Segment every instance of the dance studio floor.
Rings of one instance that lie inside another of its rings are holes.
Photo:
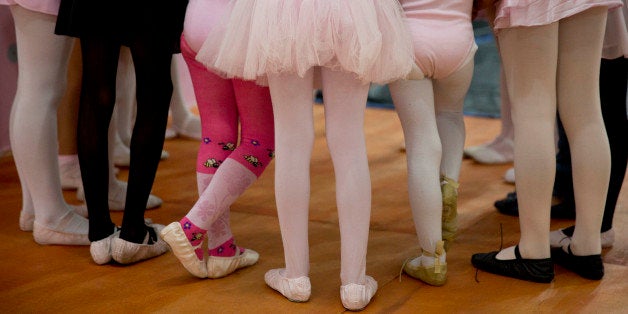
[[[312,293],[309,303],[292,303],[264,284],[263,277],[267,270],[283,266],[283,249],[274,202],[273,179],[274,163],[232,207],[232,226],[238,244],[258,251],[261,257],[258,263],[222,279],[203,280],[190,276],[171,253],[131,266],[110,265],[100,266],[93,263],[87,247],[40,246],[33,241],[31,233],[20,231],[18,222],[21,200],[19,179],[11,156],[0,157],[0,193],[2,216],[0,220],[0,313],[71,313],[143,312],[246,313],[337,313],[345,311],[339,297],[340,245],[335,202],[333,169],[324,138],[322,106],[315,106],[316,141],[312,163],[312,193],[309,225]],[[622,192],[615,218],[616,243],[614,247],[603,251],[606,274],[602,281],[588,281],[556,265],[556,279],[550,284],[538,284],[501,277],[477,270],[470,263],[471,253],[497,250],[500,246],[500,225],[502,226],[504,247],[515,244],[519,236],[518,218],[501,215],[492,205],[515,187],[503,182],[502,175],[511,165],[485,166],[465,159],[462,169],[459,208],[459,236],[448,254],[448,283],[442,287],[432,287],[399,273],[405,258],[417,255],[418,246],[407,198],[405,155],[400,152],[402,133],[394,110],[367,109],[366,129],[373,191],[373,201],[367,270],[379,283],[379,289],[365,313],[463,312],[468,313],[566,312],[591,313],[616,313],[628,311],[628,188]],[[147,211],[146,216],[159,223],[167,224],[184,216],[196,200],[195,163],[197,144],[192,140],[175,139],[166,141],[165,147],[171,157],[161,162],[153,190],[165,202],[160,208]],[[499,132],[499,120],[467,117],[467,146],[490,140]],[[571,225],[570,220],[552,220],[552,229]],[[74,192],[67,190],[64,194],[68,202],[78,204]],[[121,223],[122,214],[116,211],[112,215],[115,222]],[[126,178],[128,170],[123,168],[119,176]]]

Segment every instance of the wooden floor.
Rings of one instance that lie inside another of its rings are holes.
[[[200,280],[188,274],[171,253],[131,266],[110,265],[100,266],[93,263],[87,247],[40,246],[33,241],[31,233],[20,231],[18,225],[21,198],[18,178],[12,158],[8,156],[0,158],[0,198],[2,202],[2,218],[0,222],[0,312],[62,312],[141,312],[336,313],[345,311],[339,299],[339,240],[332,167],[323,136],[322,108],[316,105],[317,135],[312,165],[312,195],[310,215],[310,241],[312,296],[308,303],[292,303],[265,285],[262,277],[267,270],[283,266],[283,253],[273,194],[273,163],[261,177],[232,207],[232,225],[238,244],[257,250],[261,256],[258,264],[219,280]],[[367,270],[379,283],[379,290],[365,312],[383,313],[446,312],[563,312],[610,313],[628,312],[628,192],[623,189],[614,224],[617,237],[614,248],[603,251],[606,273],[602,281],[585,280],[557,266],[555,281],[550,284],[538,284],[501,277],[480,271],[478,275],[470,263],[471,253],[498,249],[500,244],[499,228],[503,224],[504,246],[516,244],[519,230],[517,218],[501,215],[493,208],[493,202],[515,188],[502,181],[502,175],[511,165],[484,166],[465,159],[462,170],[459,206],[461,232],[446,259],[449,265],[448,282],[444,287],[432,287],[399,273],[403,260],[417,254],[417,242],[407,198],[405,155],[399,152],[402,136],[398,120],[394,111],[369,108],[366,127],[373,192],[373,204]],[[196,142],[184,139],[166,141],[165,149],[170,152],[170,158],[161,162],[153,192],[165,200],[162,207],[147,212],[146,216],[163,225],[181,218],[196,201],[195,164]],[[479,144],[494,137],[499,130],[499,120],[467,117],[467,145]],[[73,192],[67,191],[63,193],[69,203],[78,203]],[[554,220],[552,229],[568,225],[572,221]],[[121,222],[121,213],[112,213],[115,222]]]

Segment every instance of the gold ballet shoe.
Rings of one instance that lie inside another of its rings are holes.
[[[444,241],[444,248],[447,250],[456,237],[457,229],[457,204],[459,183],[441,174],[441,181],[442,203],[443,210],[442,217],[442,237]]]
[[[444,241],[437,241],[435,252],[433,253],[422,250],[422,255],[405,262],[402,268],[405,273],[413,278],[418,279],[428,284],[435,286],[441,286],[445,284],[447,276],[447,266],[446,262],[441,262],[440,257],[445,253],[444,246]],[[427,266],[422,263],[424,257],[429,257],[434,259],[434,264]]]

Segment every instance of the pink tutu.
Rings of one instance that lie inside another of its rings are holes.
[[[497,5],[497,10],[495,22],[495,29],[507,28],[525,26],[535,26],[546,25],[574,15],[594,7],[605,6],[610,8],[622,5],[621,0],[571,0],[567,1],[563,0],[502,0]]]
[[[197,60],[227,77],[238,77],[249,80],[256,80],[269,74],[291,73],[301,76],[312,67],[321,66],[353,73],[362,81],[369,82],[385,83],[405,77],[411,70],[414,62],[411,38],[403,21],[403,13],[397,0],[267,0],[263,1],[247,0],[231,1],[230,16],[211,32],[197,55]]]
[[[0,5],[19,5],[26,9],[42,13],[56,16],[58,13],[60,2],[60,0],[0,0]]]
[[[615,9],[609,11],[607,20],[606,29],[603,47],[602,58],[609,59],[614,59],[622,57],[628,58],[628,32],[626,29],[626,22],[628,14],[628,8],[625,6]]]

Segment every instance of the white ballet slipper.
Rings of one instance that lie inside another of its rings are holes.
[[[178,136],[189,138],[196,140],[201,140],[202,136],[201,135],[201,126],[200,117],[195,115],[190,114],[183,122],[182,125],[177,125],[173,123],[173,127],[176,132]]]
[[[118,237],[113,239],[111,251],[112,251],[112,259],[121,264],[129,264],[152,258],[163,254],[168,251],[168,245],[161,237],[157,236],[164,227],[163,225],[156,224],[152,224],[147,226],[154,229],[156,238],[154,243],[149,244],[150,237],[150,230],[147,234],[142,244],[140,244],[127,241]]]
[[[562,229],[558,229],[550,232],[550,247],[554,248],[563,247],[567,247],[571,242],[571,237],[565,234]],[[613,229],[607,231],[600,234],[601,240],[601,248],[609,248],[613,246],[615,239],[615,233]]]
[[[500,164],[509,163],[513,161],[514,157],[512,153],[507,153],[505,154],[496,150],[490,145],[486,144],[487,145],[482,145],[465,148],[463,152],[465,156],[474,159],[476,162],[484,164]],[[509,139],[504,139],[502,144],[511,148],[511,152],[514,147],[514,142]]]
[[[72,211],[68,211],[62,219],[58,226],[51,228],[36,221],[33,222],[33,236],[36,243],[44,245],[89,245],[90,243],[88,236],[88,223],[87,219],[77,214]],[[74,230],[83,230],[81,231],[72,231]]]
[[[119,237],[120,229],[116,226],[113,233],[107,237],[97,241],[92,241],[90,245],[90,253],[94,262],[99,265],[103,265],[109,263],[112,259],[112,243],[113,239]]]
[[[505,172],[504,177],[504,181],[511,184],[515,184],[515,172],[514,168],[510,168]]]
[[[241,268],[247,267],[255,264],[259,258],[259,254],[255,251],[248,249],[244,249],[244,252],[240,252],[240,248],[237,248],[237,255],[229,257],[212,256],[208,256],[207,261],[207,274],[208,278],[220,278],[230,274]]]
[[[64,164],[59,164],[60,181],[62,189],[67,190],[73,190],[77,189],[82,186],[82,182],[80,168],[78,163],[66,163]]]
[[[364,309],[367,306],[377,290],[378,286],[377,282],[370,276],[366,276],[365,284],[352,284],[342,285],[340,288],[340,295],[342,303],[345,308],[349,310],[356,311]]]
[[[272,269],[265,273],[265,280],[266,284],[283,295],[289,300],[293,302],[304,302],[308,301],[311,295],[311,285],[309,277],[305,276],[294,278],[286,278],[281,274],[286,270],[282,269]]]
[[[165,139],[167,140],[172,139],[177,137],[177,131],[172,128],[168,127],[165,132]]]
[[[118,145],[114,145],[113,158],[113,162],[115,166],[122,167],[130,167],[130,149],[123,144]],[[160,158],[162,160],[169,158],[169,154],[166,150],[162,150]]]
[[[123,181],[118,181],[114,188],[109,189],[108,201],[109,209],[113,211],[123,211],[125,207],[127,188],[128,183]],[[147,202],[146,209],[151,209],[156,208],[162,205],[163,201],[158,197],[152,194],[150,194]],[[84,189],[82,187],[77,190],[76,198],[80,201],[85,201]]]
[[[35,219],[35,215],[33,212],[22,209],[20,213],[19,224],[21,231],[33,231],[33,224]],[[84,205],[70,205],[68,204],[73,211],[79,215],[86,218],[88,217],[87,207]]]
[[[202,245],[202,241],[197,247],[191,245],[186,236],[179,222],[173,222],[161,230],[160,234],[164,241],[168,243],[172,252],[179,260],[186,270],[196,277],[203,278],[207,278],[208,274],[206,262],[203,260],[199,260],[195,252],[196,249]]]

